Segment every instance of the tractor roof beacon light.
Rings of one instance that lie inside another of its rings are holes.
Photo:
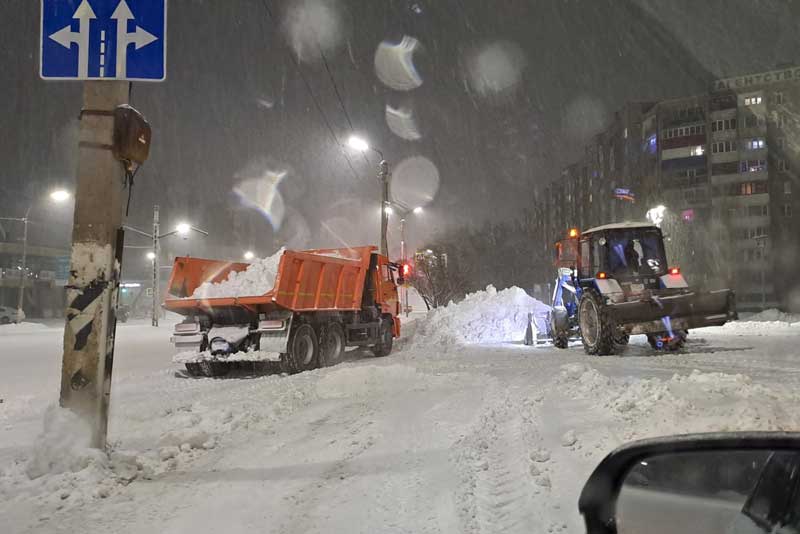
[[[571,238],[575,238],[579,237],[579,230],[576,228],[570,228],[568,236]]]
[[[678,267],[671,267],[668,272],[669,272],[670,275],[680,275],[681,273],[680,268]]]
[[[597,273],[597,279],[603,279],[603,280],[608,278],[608,274],[605,272],[601,271]]]

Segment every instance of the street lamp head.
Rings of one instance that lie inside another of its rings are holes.
[[[68,200],[72,196],[68,191],[61,189],[51,191],[50,196],[51,200],[58,203],[62,203]]]
[[[243,256],[245,260],[249,261],[254,259],[255,258],[255,254],[252,251],[248,250],[249,251],[244,252]]]
[[[420,206],[413,208],[413,213],[417,215],[419,215],[423,213],[423,208]]]
[[[392,215],[393,213],[393,209],[392,207],[387,205],[387,206],[384,207],[384,212],[388,215]]]
[[[191,229],[191,225],[187,223],[183,222],[179,223],[176,227],[176,232],[182,236],[186,236],[190,233]]]
[[[154,261],[156,257],[155,253],[152,251],[151,251],[146,254],[147,259],[151,261]]]
[[[348,140],[348,146],[353,149],[363,152],[365,152],[370,149],[369,144],[363,139],[357,136],[353,135]]]

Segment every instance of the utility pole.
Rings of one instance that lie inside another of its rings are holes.
[[[380,253],[388,258],[389,252],[387,235],[390,203],[389,196],[389,185],[390,179],[388,162],[383,158],[379,165],[379,170],[378,177],[380,181],[382,193],[381,202],[381,246]]]
[[[160,311],[159,307],[160,293],[159,283],[160,281],[160,263],[159,259],[160,251],[160,236],[159,205],[154,205],[153,231],[152,236],[153,243],[152,288],[153,293],[152,298],[152,319],[151,324],[155,327],[159,326]]]
[[[116,324],[115,312],[119,285],[123,243],[122,216],[122,189],[125,178],[125,169],[112,152],[114,129],[114,112],[117,107],[128,104],[130,83],[122,81],[85,81],[80,127],[79,160],[70,273],[67,289],[67,311],[62,368],[60,404],[76,413],[91,425],[91,447],[105,449]]]
[[[24,226],[23,233],[23,246],[21,264],[22,270],[20,274],[20,283],[18,292],[17,321],[21,323],[22,322],[24,301],[24,295],[27,279],[27,253],[28,235],[29,217],[33,204],[27,210],[25,216],[22,221]]]

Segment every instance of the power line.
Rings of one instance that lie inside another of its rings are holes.
[[[336,97],[351,131],[351,133],[355,133],[355,129],[343,100],[337,84],[330,68],[326,57],[318,42],[318,47],[324,66],[331,81]],[[363,157],[368,166],[370,165],[369,160],[365,153],[361,152]]]
[[[287,53],[301,78],[312,100],[326,127],[339,151],[346,161],[352,173],[357,180],[362,178],[355,169],[350,159],[343,149],[341,144],[338,139],[320,103],[315,94],[296,57],[290,52]],[[278,27],[272,12],[266,0],[261,0],[267,14],[274,27]]]

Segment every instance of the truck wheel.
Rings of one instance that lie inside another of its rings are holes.
[[[656,350],[670,352],[679,350],[684,346],[687,336],[687,331],[675,330],[670,338],[667,332],[664,332],[647,335],[648,342],[653,349]]]
[[[187,363],[185,366],[189,374],[196,377],[215,377],[227,375],[230,369],[228,362],[221,362],[205,361],[203,362]]]
[[[579,320],[582,340],[586,354],[592,355],[609,355],[616,353],[615,337],[617,333],[612,320],[601,301],[601,297],[595,292],[587,289],[583,294],[579,306]]]
[[[628,345],[630,338],[629,334],[625,333],[621,333],[616,336],[615,337],[614,341],[616,345],[623,346]]]
[[[341,363],[344,352],[345,343],[344,332],[342,327],[339,323],[331,322],[322,329],[322,333],[320,341],[320,358],[322,366],[332,366]]]
[[[284,371],[290,374],[294,374],[314,369],[318,367],[319,355],[319,349],[318,340],[313,328],[307,324],[301,324],[294,330],[289,343],[288,353],[281,355],[281,364]]]
[[[379,335],[380,337],[379,343],[372,347],[372,351],[376,357],[383,357],[387,356],[391,353],[393,345],[393,323],[391,318],[384,318],[381,323]]]

